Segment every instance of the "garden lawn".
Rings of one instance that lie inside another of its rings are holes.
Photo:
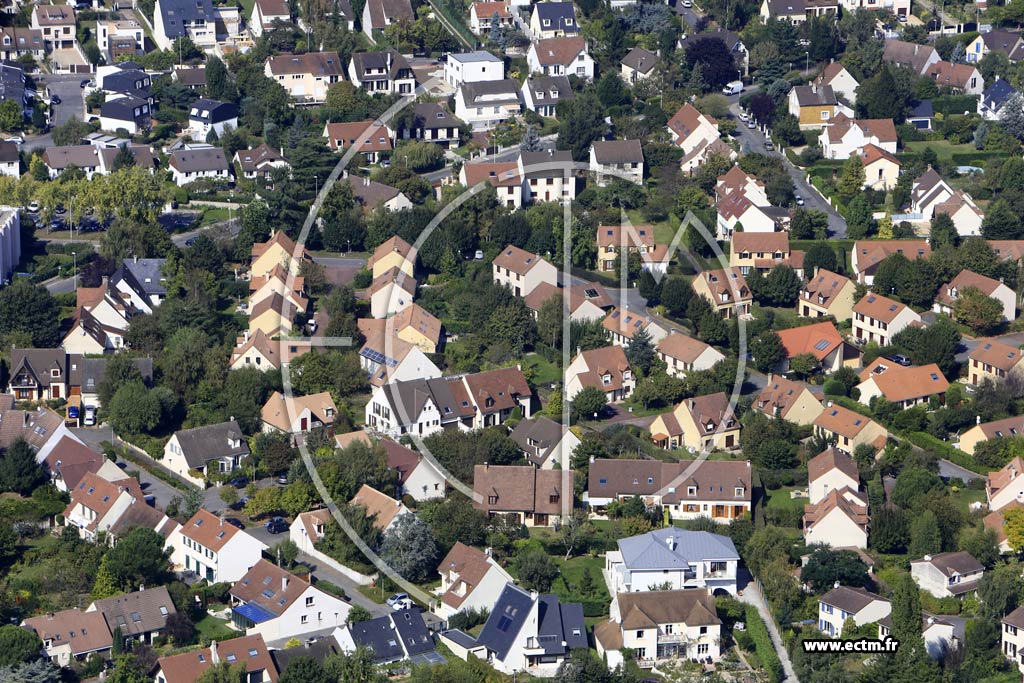
[[[930,147],[940,160],[951,160],[954,153],[971,153],[977,151],[972,143],[967,143],[956,145],[947,140],[940,140],[936,141],[926,141],[908,142],[904,145],[909,151],[920,154]]]
[[[195,628],[201,640],[208,641],[216,640],[221,641],[228,640],[242,635],[228,626],[228,620],[215,617],[208,614],[199,621],[195,623]]]
[[[537,353],[532,353],[523,359],[524,370],[529,370],[532,374],[533,384],[537,386],[562,382],[562,373],[560,369],[556,364],[552,363]]]
[[[971,504],[977,502],[983,502],[987,499],[984,489],[973,489],[965,487],[956,487],[956,491],[953,487],[949,487],[950,494],[957,505],[964,513],[969,513]]]
[[[766,505],[766,509],[773,509],[782,511],[789,510],[793,510],[802,511],[804,506],[808,502],[808,498],[791,498],[790,492],[798,490],[806,490],[807,487],[784,487],[779,489],[766,491],[767,500]]]

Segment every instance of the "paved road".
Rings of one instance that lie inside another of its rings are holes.
[[[816,190],[807,182],[805,173],[796,167],[782,154],[776,150],[771,152],[766,152],[764,148],[766,137],[760,129],[749,129],[738,118],[740,113],[739,96],[729,96],[730,104],[729,108],[738,125],[737,130],[737,137],[741,143],[741,148],[745,148],[754,153],[764,153],[781,158],[794,184],[796,191],[805,201],[805,208],[813,208],[824,212],[828,217],[828,229],[831,237],[840,238],[845,238],[847,228],[845,219],[821,197]]]
[[[976,479],[982,479],[981,475],[966,469],[950,461],[943,459],[939,459],[938,466],[940,477],[947,479],[959,479],[966,482]]]
[[[315,255],[313,258],[314,261],[326,267],[343,268],[363,268],[366,264],[366,259],[340,256],[331,256]]]

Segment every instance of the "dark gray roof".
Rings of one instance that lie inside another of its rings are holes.
[[[238,108],[234,103],[223,102],[210,99],[202,98],[190,104],[189,111],[189,119],[199,121],[209,124],[218,123],[237,118],[238,114]]]
[[[908,120],[931,118],[933,118],[934,114],[933,106],[931,100],[923,100],[915,105],[907,115]]]
[[[524,91],[529,91],[535,105],[552,105],[574,98],[574,93],[566,76],[531,76],[525,82],[523,87]],[[538,91],[542,94],[539,98]]]
[[[466,649],[471,649],[478,646],[478,641],[470,635],[459,629],[450,629],[441,633],[446,638]]]
[[[582,603],[560,604],[558,596],[553,594],[545,594],[538,597],[538,642],[547,655],[565,655],[572,649],[588,648],[588,644]]]
[[[501,661],[506,657],[528,619],[533,606],[533,595],[509,582],[505,587],[492,609],[483,629],[477,638],[477,642],[496,654]]]
[[[218,147],[210,147],[208,148],[199,148],[176,150],[172,153],[168,164],[180,172],[198,172],[216,170],[227,170],[229,165],[223,149]]]
[[[421,611],[414,609],[403,609],[384,616],[352,624],[348,627],[350,635],[357,646],[367,647],[372,650],[375,662],[380,663],[395,661],[433,651],[435,647],[433,639],[426,626]]]
[[[608,164],[643,163],[644,157],[640,140],[613,140],[607,141],[599,140],[592,143],[597,163]]]
[[[879,600],[889,603],[887,599],[863,589],[844,586],[839,586],[830,591],[820,598],[821,602],[840,609],[851,614],[856,614],[874,601]]]
[[[542,30],[559,30],[570,35],[578,32],[579,28],[575,18],[573,2],[541,2],[534,5],[534,10],[542,23]],[[543,26],[543,20],[550,20],[550,26]],[[566,19],[572,19],[571,23],[566,23]]]
[[[123,262],[122,267],[135,278],[142,287],[143,291],[148,295],[166,295],[166,288],[163,284],[165,280],[162,269],[167,259],[160,258],[144,258],[142,259],[128,259]]]
[[[334,637],[326,637],[310,642],[306,642],[302,646],[276,650],[271,650],[270,654],[279,671],[283,671],[291,660],[301,657],[309,657],[320,662],[339,651]]]
[[[149,105],[148,101],[130,95],[113,100],[109,100],[104,103],[101,108],[101,117],[110,118],[125,121],[138,121],[150,118]],[[144,106],[146,111],[141,111]],[[139,114],[135,113],[138,108]]]
[[[444,378],[427,380],[421,379],[393,382],[381,387],[394,410],[396,419],[402,423],[416,421],[428,399],[434,402],[440,414],[442,425],[448,420],[457,420],[460,414],[460,410],[448,386],[448,380]]]
[[[391,615],[395,628],[400,636],[401,642],[407,656],[411,657],[416,655],[434,651],[435,643],[423,619],[422,613],[416,609],[404,609],[395,612]]]
[[[12,382],[21,374],[26,373],[32,377],[40,386],[47,386],[51,380],[50,370],[55,368],[59,369],[62,382],[66,377],[66,354],[62,348],[46,349],[27,348],[25,349],[14,347],[11,351],[10,377]]]
[[[964,575],[976,573],[984,570],[984,566],[969,553],[962,551],[942,553],[925,557],[914,562],[924,562],[929,563],[949,578],[955,575]]]
[[[165,36],[169,38],[177,38],[185,33],[184,22],[190,22],[204,19],[209,25],[215,24],[215,19],[211,0],[157,0],[157,11],[161,12]]]
[[[143,71],[135,69],[122,69],[109,74],[103,78],[102,85],[103,90],[111,92],[126,94],[148,100],[151,96],[149,89],[151,85],[151,77]]]
[[[520,98],[519,86],[515,80],[509,79],[494,81],[484,81],[472,83],[464,83],[460,87],[465,102],[469,107],[483,98],[486,104],[491,106],[514,101],[518,102]]]
[[[721,561],[738,560],[739,556],[733,543],[728,537],[704,531],[693,531],[683,530],[676,527],[668,527],[641,535],[617,540],[624,565],[631,570],[644,569],[668,569],[687,568],[690,563],[713,560]]]
[[[160,630],[166,626],[167,616],[177,613],[166,587],[160,586],[95,601],[92,606],[103,615],[112,633],[117,627],[125,637],[138,635]]]
[[[20,158],[17,144],[12,142],[2,141],[0,144],[0,162],[12,162],[19,161]]]
[[[803,0],[767,0],[768,10],[769,16],[773,18],[780,16],[788,16],[801,15],[806,13],[806,6]]]
[[[86,357],[79,354],[69,354],[67,358],[69,369],[68,375],[70,384],[74,386],[80,386],[85,393],[95,393],[106,371],[110,358],[98,358]],[[153,375],[153,359],[148,357],[132,358],[133,363],[138,369],[146,384],[151,384]]]
[[[226,422],[174,432],[182,454],[190,468],[198,468],[206,465],[209,461],[229,456],[240,457],[250,455],[248,445],[237,422],[233,419]],[[229,440],[235,440],[239,444],[236,448],[230,445]]]
[[[570,151],[554,151],[550,150],[537,152],[520,152],[521,166],[524,170],[524,175],[527,179],[547,177],[563,177],[565,170],[573,161]],[[541,166],[547,164],[561,164],[559,168],[544,168],[529,170],[535,166]]]
[[[655,54],[649,51],[639,47],[634,47],[622,60],[622,64],[631,68],[643,74],[647,74],[652,71],[659,61],[659,57]]]
[[[462,125],[462,121],[452,114],[445,108],[439,104],[435,103],[421,103],[414,105],[413,110],[415,118],[415,127],[425,129],[457,127]]]
[[[985,90],[982,96],[982,101],[984,105],[991,109],[998,109],[1013,95],[1018,91],[1012,87],[1008,81],[1009,80],[998,78]]]
[[[831,86],[827,85],[819,86],[815,85],[797,86],[793,88],[797,101],[800,106],[818,106],[837,105],[837,99]]]
[[[523,451],[531,462],[539,465],[546,461],[551,451],[561,439],[563,430],[562,425],[544,416],[540,416],[532,419],[520,421],[509,436]]]
[[[0,101],[11,99],[18,101],[21,105],[25,103],[25,78],[23,69],[17,65],[9,63],[0,63]]]
[[[377,52],[358,52],[352,54],[352,61],[354,70],[358,78],[363,79],[365,73],[369,70],[384,70],[390,78],[407,78],[413,76],[410,65],[404,56],[394,50],[388,50]],[[375,75],[368,77],[372,80],[380,77]]]

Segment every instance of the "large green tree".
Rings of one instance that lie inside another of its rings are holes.
[[[60,330],[59,321],[60,307],[57,301],[43,286],[31,284],[28,280],[19,278],[9,285],[0,289],[0,337],[18,333],[29,336],[32,346],[40,348],[53,348],[60,342]]]
[[[588,156],[591,143],[604,135],[607,129],[607,125],[604,120],[604,109],[595,94],[585,93],[560,104],[558,110],[559,127],[556,145],[559,150],[569,150],[574,160],[584,161]]]
[[[46,481],[46,474],[44,469],[36,460],[36,456],[34,451],[25,440],[19,437],[9,446],[0,453],[0,490],[13,492],[25,495],[31,494],[34,489]]]
[[[163,537],[154,530],[146,528],[135,528],[118,540],[117,544],[106,552],[107,565],[113,576],[123,589],[129,590],[140,585],[158,585],[167,577],[169,562],[169,553],[165,550]]]

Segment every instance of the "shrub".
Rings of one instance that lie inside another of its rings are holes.
[[[321,579],[316,582],[316,587],[343,600],[348,600],[348,595],[344,589],[329,581]]]
[[[783,680],[785,674],[765,623],[761,618],[755,606],[747,604],[745,614],[747,632],[752,640],[757,654],[761,661],[770,683],[778,683]]]

